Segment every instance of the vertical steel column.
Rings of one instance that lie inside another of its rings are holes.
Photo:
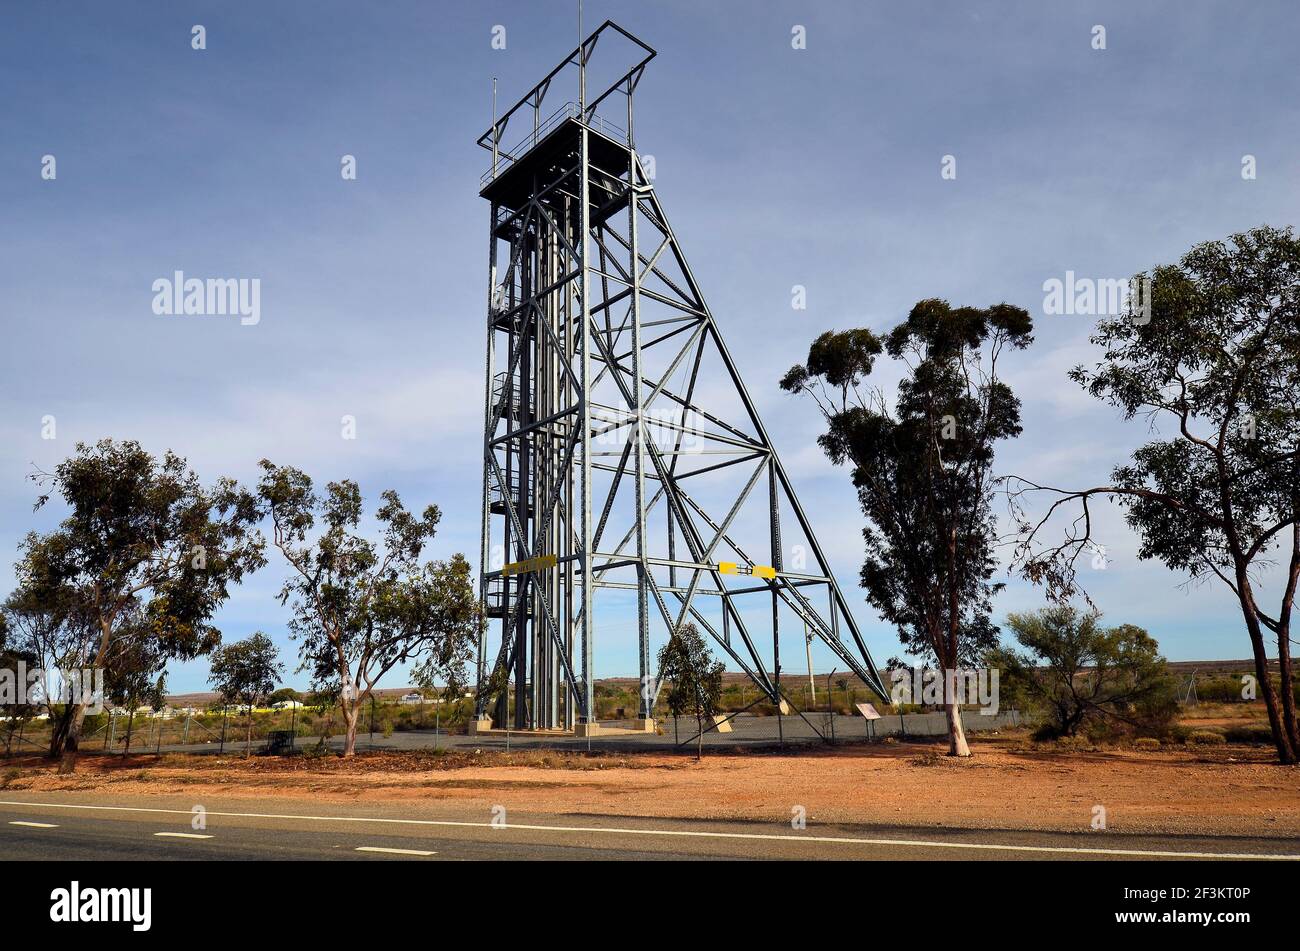
[[[570,556],[563,564],[564,584],[565,654],[571,669],[574,665],[575,633],[575,612],[574,599],[575,567]],[[573,471],[571,466],[565,480],[565,501],[562,554],[569,556],[576,554],[574,540],[577,527],[574,506],[575,499]],[[573,285],[570,281],[563,287],[563,310],[564,342],[567,365],[572,368],[576,351],[574,331],[574,300]],[[566,686],[565,729],[573,729],[576,722],[576,709],[580,699]],[[567,240],[570,245],[574,237],[570,198],[565,196],[562,225]],[[566,372],[564,379],[564,406],[572,406],[578,395],[572,383],[572,376]],[[562,262],[563,273],[570,274],[576,263],[565,246]],[[569,414],[564,425],[571,428],[580,424]],[[565,435],[572,439],[571,429]]]
[[[499,588],[501,595],[501,635],[503,663],[517,637],[514,630],[521,621],[511,596],[511,579],[501,576]],[[519,415],[515,377],[517,366],[511,361],[502,377],[502,391],[500,396],[504,410],[507,436],[515,430]],[[523,284],[515,271],[520,258],[518,244],[523,240],[522,223],[518,236],[512,239],[510,248],[511,266],[508,271],[511,280],[503,295],[503,308],[512,315],[520,302],[517,288]],[[500,488],[504,507],[506,499],[516,505],[515,450],[514,441],[508,438],[504,444],[504,459],[501,474],[505,481]],[[507,726],[510,715],[510,671],[508,665],[503,672],[505,682],[498,696],[496,715],[492,718],[498,726]],[[513,360],[519,346],[519,322],[517,316],[512,316],[506,326],[506,352]],[[502,519],[503,563],[511,561],[513,538],[512,520],[508,516]]]
[[[538,295],[535,300],[535,323],[534,401],[533,423],[544,419],[547,412],[548,349],[543,325],[548,319],[546,296],[543,292],[547,284],[548,228],[539,220],[535,262],[534,295]],[[540,528],[544,515],[541,502],[545,497],[550,448],[547,442],[545,429],[532,431],[530,438],[534,445],[534,459],[530,509],[534,515],[533,531],[526,557],[531,557],[543,542]],[[537,728],[544,726],[547,657],[540,618],[535,614],[531,632],[531,708],[530,727]],[[534,570],[532,588],[536,601],[545,602],[548,594],[545,574]]]
[[[526,429],[533,421],[535,314],[533,296],[535,292],[534,257],[538,225],[534,225],[534,230],[523,235],[521,286],[521,298],[525,305],[520,323],[519,402],[519,429]],[[534,607],[535,595],[531,590],[532,577],[522,571],[518,576],[518,621],[515,632],[515,701],[514,724],[517,729],[528,729],[530,711],[529,693],[531,641],[537,612]],[[518,455],[516,508],[521,536],[517,541],[519,559],[527,558],[531,543],[532,521],[531,505],[534,482],[532,476],[533,462],[529,436],[526,432],[518,441]]]
[[[559,396],[562,383],[562,355],[557,348],[559,328],[559,290],[555,287],[559,274],[560,237],[553,229],[548,231],[546,287],[550,288],[547,297],[547,318],[549,330],[546,338],[547,356],[547,397],[545,413],[547,419],[553,418],[561,404]],[[567,473],[562,471],[564,459],[560,447],[567,444],[561,439],[562,422],[556,420],[548,424],[544,437],[547,443],[548,473],[544,496],[547,500],[547,538],[543,553],[558,554],[560,545],[560,521],[551,501],[556,484],[561,479],[567,479]],[[559,711],[559,694],[562,681],[559,649],[547,630],[545,642],[547,663],[545,717],[544,726],[549,729],[557,726]],[[559,562],[545,574],[547,604],[557,622],[562,617],[559,595]]]
[[[779,514],[778,476],[773,453],[769,461],[769,495],[772,567],[778,572],[783,571],[782,556],[782,547]],[[776,693],[778,732],[781,744],[783,745],[783,727],[781,682],[781,668],[779,644],[779,609],[780,601],[777,582],[772,580],[772,622],[774,681]]]
[[[580,131],[579,193],[580,241],[580,270],[581,380],[582,495],[581,502],[582,568],[583,572],[581,622],[583,711],[586,722],[595,721],[594,698],[593,637],[592,611],[594,584],[594,566],[591,517],[592,501],[591,412],[591,333],[589,284],[590,270],[590,199],[589,132],[584,122]],[[585,97],[585,67],[583,77]]]
[[[627,98],[629,170],[628,177],[629,261],[632,346],[633,423],[635,531],[638,563],[637,571],[638,648],[640,680],[639,701],[639,716],[643,719],[650,719],[658,685],[650,686],[651,673],[649,640],[648,575],[651,568],[647,561],[644,462],[645,425],[641,357],[640,277],[641,269],[638,248],[637,208],[639,181],[632,126],[632,97],[630,90]]]
[[[490,562],[490,490],[491,470],[488,455],[493,452],[491,442],[495,427],[489,425],[493,417],[494,350],[495,336],[494,326],[496,301],[497,261],[497,239],[495,233],[499,206],[492,202],[489,233],[489,274],[487,303],[484,412],[485,430],[482,466],[481,535],[479,570],[479,595],[481,603],[486,604],[488,597],[488,584],[486,576]],[[482,689],[485,672],[488,628],[485,620],[479,627],[476,672],[476,700]],[[494,112],[495,108],[495,83],[494,79]]]

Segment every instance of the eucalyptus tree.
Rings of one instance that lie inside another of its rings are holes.
[[[1032,341],[1032,320],[1026,310],[1003,303],[988,308],[952,307],[946,301],[930,299],[917,302],[907,317],[882,339],[866,328],[823,333],[811,345],[806,362],[791,369],[780,382],[783,389],[812,397],[828,426],[817,441],[834,464],[848,466],[867,523],[864,533],[866,556],[860,579],[870,603],[895,627],[907,653],[935,661],[942,676],[951,756],[969,756],[956,688],[960,666],[974,666],[996,641],[997,629],[990,621],[992,598],[1004,585],[994,582],[996,527],[990,504],[995,480],[992,469],[996,444],[1020,434],[1020,402],[999,374],[999,361],[1007,351],[1026,348]],[[866,384],[883,353],[902,367],[904,375],[892,399],[882,387]]]
[[[38,712],[39,706],[26,691],[26,680],[24,668],[32,668],[39,663],[35,654],[18,646],[14,641],[12,627],[7,606],[0,607],[0,706],[7,724],[4,753],[8,756],[12,749],[15,733]]]
[[[124,740],[123,756],[128,756],[133,736],[135,718],[140,708],[145,706],[160,712],[165,704],[165,669],[167,657],[160,639],[149,636],[145,628],[148,623],[136,605],[128,616],[120,620],[117,631],[104,660],[105,680],[105,700],[128,711],[127,728]]]
[[[712,656],[705,641],[694,624],[688,623],[676,629],[658,653],[657,661],[661,679],[672,684],[666,696],[666,702],[675,720],[679,716],[693,716],[697,723],[697,760],[701,758],[704,723],[718,712],[721,703],[723,664]]]
[[[86,683],[82,677],[90,668],[90,661],[96,654],[101,631],[86,609],[86,600],[64,586],[37,593],[29,588],[19,587],[5,601],[1,609],[8,621],[10,648],[30,658],[30,667],[40,671],[42,680],[36,701],[44,708],[51,727],[49,757],[61,757],[75,709],[71,691],[94,691],[94,682]],[[56,684],[66,690],[55,689]]]
[[[1016,479],[1009,494],[1020,533],[1015,559],[1022,576],[1045,585],[1052,597],[1067,598],[1080,592],[1077,560],[1097,553],[1092,504],[1097,497],[1118,502],[1140,540],[1139,558],[1158,560],[1196,582],[1222,583],[1237,602],[1252,651],[1258,688],[1265,704],[1279,760],[1295,764],[1299,751],[1291,651],[1292,621],[1300,569],[1300,241],[1291,229],[1263,227],[1191,248],[1177,264],[1156,267],[1149,275],[1149,300],[1098,323],[1092,342],[1104,349],[1101,360],[1091,368],[1077,366],[1069,375],[1091,395],[1119,410],[1125,420],[1139,420],[1164,435],[1138,448],[1127,462],[1114,468],[1109,483],[1080,489],[1049,486],[1025,477]],[[1280,671],[1280,691],[1271,681],[1266,632],[1272,635]],[[1266,605],[1264,575],[1275,566],[1276,608]],[[1042,493],[1052,502],[1031,518],[1031,499]],[[1061,513],[1072,516],[1059,533],[1047,527]]]
[[[268,636],[259,631],[245,639],[220,648],[211,656],[209,682],[217,690],[224,705],[243,705],[247,711],[246,754],[251,751],[251,737],[253,722],[253,710],[258,703],[264,702],[271,696],[284,672],[284,666],[279,661],[277,648]]]
[[[54,532],[29,534],[20,546],[19,587],[29,597],[54,604],[67,597],[94,633],[83,659],[87,666],[104,669],[111,650],[127,652],[138,642],[148,641],[164,659],[189,659],[208,653],[219,643],[220,633],[210,622],[234,584],[265,563],[263,538],[256,528],[259,514],[255,498],[230,479],[219,479],[212,488],[205,488],[183,458],[169,451],[159,460],[135,442],[104,439],[92,445],[77,443],[74,454],[50,472],[36,471],[31,477],[43,490],[35,506],[41,509],[57,495],[69,511]],[[60,772],[74,770],[87,703],[80,697],[74,700],[62,749]],[[138,604],[144,620],[135,624],[133,607]]]
[[[292,570],[281,591],[281,603],[292,603],[291,634],[299,644],[301,669],[311,673],[313,690],[338,702],[345,724],[344,756],[353,756],[360,712],[379,680],[397,665],[411,663],[417,681],[430,684],[436,677],[453,684],[461,683],[477,643],[481,614],[467,561],[459,552],[446,561],[421,561],[422,554],[435,535],[440,518],[438,506],[428,505],[418,517],[405,509],[396,491],[386,490],[375,514],[383,539],[378,544],[360,532],[364,505],[358,485],[350,480],[328,483],[323,497],[316,495],[311,478],[299,470],[263,461],[259,496],[271,523],[273,540]]]

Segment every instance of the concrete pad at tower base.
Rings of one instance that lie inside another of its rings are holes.
[[[791,713],[791,709],[786,700],[782,699],[779,704],[779,710],[782,715],[788,715]]]
[[[580,737],[595,736],[601,734],[601,728],[599,723],[595,722],[581,722],[575,723],[574,735]]]
[[[639,733],[656,733],[656,720],[648,718],[639,718],[628,721],[628,728],[630,732]]]
[[[716,714],[713,719],[717,733],[733,733],[733,728],[731,718],[725,714]]]
[[[492,719],[485,717],[471,720],[467,723],[467,731],[468,735],[477,735],[490,732],[492,728]]]

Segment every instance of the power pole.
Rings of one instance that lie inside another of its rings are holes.
[[[810,709],[815,709],[816,701],[815,685],[812,666],[811,655],[811,646],[813,635],[806,621],[804,625],[809,688],[811,700],[811,704]]]

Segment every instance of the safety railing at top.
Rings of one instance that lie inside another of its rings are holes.
[[[569,101],[559,108],[513,147],[509,149],[498,148],[496,165],[490,168],[481,176],[480,187],[485,186],[530,151],[559,125],[571,118],[581,120],[579,103]],[[627,132],[594,112],[585,122],[589,128],[615,141],[627,141]]]
[[[481,186],[497,177],[542,140],[558,124],[573,117],[601,134],[617,141],[628,141],[631,135],[598,116],[601,104],[618,92],[627,95],[629,128],[632,123],[632,95],[647,65],[656,55],[654,49],[608,18],[584,39],[556,66],[511,107],[498,116],[494,100],[492,126],[478,138],[477,145],[493,153],[493,167],[481,178]],[[579,103],[568,102],[543,122],[539,121],[544,101],[554,82],[564,72],[571,76],[575,69],[578,75]],[[527,114],[531,110],[533,128],[521,144],[507,151],[500,148],[508,126],[514,117]],[[599,70],[602,76],[614,75],[618,77],[593,95],[587,84],[588,71],[599,44],[605,68]],[[616,45],[616,59],[610,60],[603,54],[608,45],[600,42],[605,35],[621,36],[626,43]],[[631,65],[619,72],[622,64],[630,61]]]

